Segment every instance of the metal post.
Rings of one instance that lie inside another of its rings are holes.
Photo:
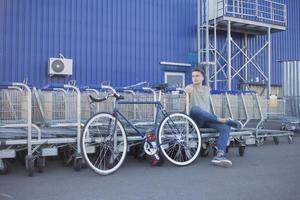
[[[245,33],[244,41],[245,49],[245,53],[248,57],[248,35],[249,34]],[[245,67],[245,79],[247,83],[248,81],[248,63]],[[247,63],[248,59],[246,57],[246,62],[244,63]]]
[[[284,5],[284,21],[285,25],[284,23],[285,27],[287,24],[287,7],[288,6]]]
[[[200,39],[201,35],[200,34],[201,29],[200,28],[201,24],[200,19],[200,10],[201,12],[200,3],[201,3],[200,0],[197,0],[197,53],[198,65],[200,64],[201,60],[201,54]]]
[[[216,26],[217,26],[216,22],[216,18],[214,18],[214,75],[215,73],[214,80],[214,89],[217,90],[217,73],[216,75],[217,71],[217,33]]]
[[[24,88],[27,94],[27,121],[28,125],[27,139],[27,156],[30,157],[32,156],[32,109],[32,95],[31,90],[27,85],[18,83],[17,82],[16,86],[20,86]]]
[[[209,49],[210,48],[209,45],[210,45],[209,38],[209,22],[208,18],[209,6],[209,1],[206,1],[205,12],[205,20],[206,20],[205,22],[206,26],[205,31],[206,36],[205,37],[205,46],[206,44],[205,51],[205,78],[206,82],[205,80],[205,85],[209,85],[209,60],[210,62],[209,56],[209,52],[210,54]]]
[[[272,28],[268,27],[268,84],[267,97],[269,97],[271,92],[271,29]]]
[[[227,89],[230,90],[231,90],[231,65],[232,67],[231,62],[231,21],[228,21],[227,28],[227,52],[228,56],[226,57],[228,57],[227,72]]]
[[[258,14],[259,16],[258,5],[258,0],[255,0],[255,11],[256,17],[260,18],[259,17]]]
[[[275,12],[274,14],[273,3],[272,2],[268,2],[270,3],[270,12],[271,16],[270,16],[272,21],[274,22],[274,18],[275,20],[274,16]]]

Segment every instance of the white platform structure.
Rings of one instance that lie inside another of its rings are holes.
[[[228,90],[232,90],[232,83],[235,78],[239,78],[244,83],[250,82],[249,74],[256,70],[259,73],[267,87],[267,94],[269,97],[271,85],[271,58],[272,54],[271,47],[271,33],[286,30],[287,22],[287,12],[286,5],[270,0],[197,0],[198,48],[198,64],[205,66],[206,73],[206,77],[213,89],[218,89],[218,82],[225,82]],[[266,40],[261,42],[260,47],[253,52],[248,46],[248,35],[257,37],[261,35],[266,35]],[[226,41],[222,49],[216,47],[221,41],[217,32],[220,30],[226,31],[227,37]],[[242,33],[244,38],[242,46],[231,36],[234,33]],[[255,61],[258,56],[264,56],[267,64],[266,70]],[[242,55],[242,64],[239,66],[233,66],[232,62],[236,57]],[[237,50],[234,53],[233,48]],[[262,53],[266,51],[268,53]]]

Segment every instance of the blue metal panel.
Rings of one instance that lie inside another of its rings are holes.
[[[40,86],[52,82],[66,82],[70,79],[76,80],[78,84],[96,84],[102,81],[110,81],[112,85],[118,86],[131,84],[141,81],[148,81],[154,83],[163,82],[163,70],[170,70],[181,71],[181,68],[171,67],[165,68],[160,65],[159,61],[189,62],[188,54],[197,51],[196,14],[196,0],[190,0],[100,0],[0,0],[0,81],[22,81],[26,78],[35,85]],[[292,0],[282,0],[277,1],[288,5],[288,22],[287,31],[272,34],[272,83],[281,83],[281,67],[277,60],[300,60],[300,17],[299,13],[300,1]],[[60,52],[67,58],[72,58],[74,62],[74,72],[72,77],[66,78],[53,77],[49,78],[47,74],[47,62],[49,57],[56,57]],[[249,46],[253,51],[259,49],[261,44],[266,41],[266,35],[256,37],[249,36]],[[226,39],[226,33],[218,30],[218,48],[221,49]],[[243,56],[239,55],[232,62],[233,66],[240,67],[244,61]],[[255,58],[267,71],[266,55]],[[242,47],[243,34],[233,34],[234,40]],[[187,73],[187,82],[191,81],[190,73]],[[256,78],[259,74],[255,72],[250,76]],[[237,85],[239,81],[232,82]],[[219,84],[225,86],[224,82]]]
[[[5,43],[4,44],[5,38],[5,32],[4,34],[5,25],[6,5],[4,1],[0,1],[0,57],[3,57],[4,55],[4,48],[1,47],[4,47]],[[0,72],[1,74],[5,73],[4,69],[2,68],[1,67],[2,66],[4,66],[4,60],[2,59],[0,59],[0,65],[1,71]]]
[[[0,81],[22,81],[27,78],[33,84],[39,86],[52,82],[66,82],[71,79],[76,80],[78,84],[95,84],[105,81],[110,81],[112,85],[118,86],[130,84],[141,81],[148,81],[154,83],[163,81],[163,67],[158,63],[161,61],[188,62],[188,53],[196,50],[196,33],[193,28],[196,23],[196,0],[133,0],[129,1],[119,0],[8,0],[0,0],[1,30],[0,56],[1,68]],[[47,62],[49,57],[57,57],[60,52],[67,58],[73,58],[73,76],[68,78],[55,77],[49,78],[47,74]]]
[[[300,5],[300,1],[290,0],[286,1],[288,13],[288,23],[287,30],[283,32],[273,34],[272,41],[273,49],[272,47],[273,53],[273,70],[274,82],[280,84],[282,83],[281,76],[282,73],[281,64],[276,61],[283,60],[300,60],[300,34],[299,36],[300,30],[300,17],[299,13]]]

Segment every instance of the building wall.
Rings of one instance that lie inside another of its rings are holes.
[[[51,82],[65,82],[71,79],[76,80],[78,85],[97,84],[107,80],[114,86],[122,86],[142,81],[148,81],[152,83],[158,83],[163,81],[163,70],[170,70],[187,71],[186,67],[164,67],[159,64],[159,61],[188,62],[188,52],[195,51],[196,30],[195,26],[196,18],[196,1],[192,0],[100,0],[0,0],[0,28],[1,32],[0,55],[0,81],[22,81],[26,79],[34,85],[41,86]],[[73,76],[64,78],[48,77],[47,72],[48,57],[57,57],[60,52],[67,58],[72,58],[74,63]]]
[[[273,63],[273,76],[275,80],[275,83],[282,84],[282,66],[283,68],[282,62],[277,61],[296,60],[300,60],[300,16],[299,12],[300,6],[300,1],[296,0],[287,0],[288,20],[288,24],[286,32],[277,33],[273,34],[272,40],[273,44],[273,59],[272,57]]]
[[[194,63],[187,55],[197,51],[197,40],[196,25],[197,21],[196,0],[78,0],[0,0],[0,81],[22,81],[26,79],[34,85],[41,86],[53,82],[66,82],[72,79],[77,81],[78,85],[97,84],[107,80],[114,86],[123,86],[143,81],[154,83],[163,82],[163,71],[179,71],[186,72],[186,81],[191,82],[190,67],[161,66],[159,61],[186,62]],[[300,17],[299,13],[300,1],[296,0],[280,0],[288,6],[288,24],[287,31],[272,34],[272,83],[281,84],[281,65],[278,60],[300,60]],[[55,77],[50,78],[47,74],[48,57],[57,57],[60,52],[67,58],[72,58],[74,62],[73,76],[61,78]],[[249,44],[252,50],[258,49],[266,39],[266,36],[253,37],[249,36]],[[226,33],[218,30],[218,47],[221,48],[226,39]],[[242,64],[243,58],[240,54],[233,62],[237,69]],[[238,44],[242,45],[244,36],[240,34],[232,34]],[[265,58],[261,56],[256,58],[266,70]],[[251,72],[250,76],[255,78],[259,75],[255,72]],[[237,86],[240,80],[236,79],[232,82]],[[220,87],[224,87],[225,83],[220,83]]]

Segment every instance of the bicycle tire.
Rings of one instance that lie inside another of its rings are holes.
[[[161,122],[159,126],[158,133],[158,143],[161,151],[165,158],[175,165],[181,166],[185,166],[191,164],[198,156],[200,152],[201,146],[201,137],[199,129],[196,124],[188,115],[181,113],[174,113],[165,117]]]
[[[92,170],[98,174],[103,175],[108,175],[113,173],[118,170],[124,161],[127,151],[127,139],[124,127],[122,125],[119,120],[115,122],[116,118],[111,114],[103,112],[104,113],[98,113],[91,117],[86,123],[83,129],[81,136],[81,148],[83,157],[88,165]],[[94,149],[94,154],[88,153],[88,148]],[[114,129],[114,125],[116,125],[114,134],[112,133]]]

